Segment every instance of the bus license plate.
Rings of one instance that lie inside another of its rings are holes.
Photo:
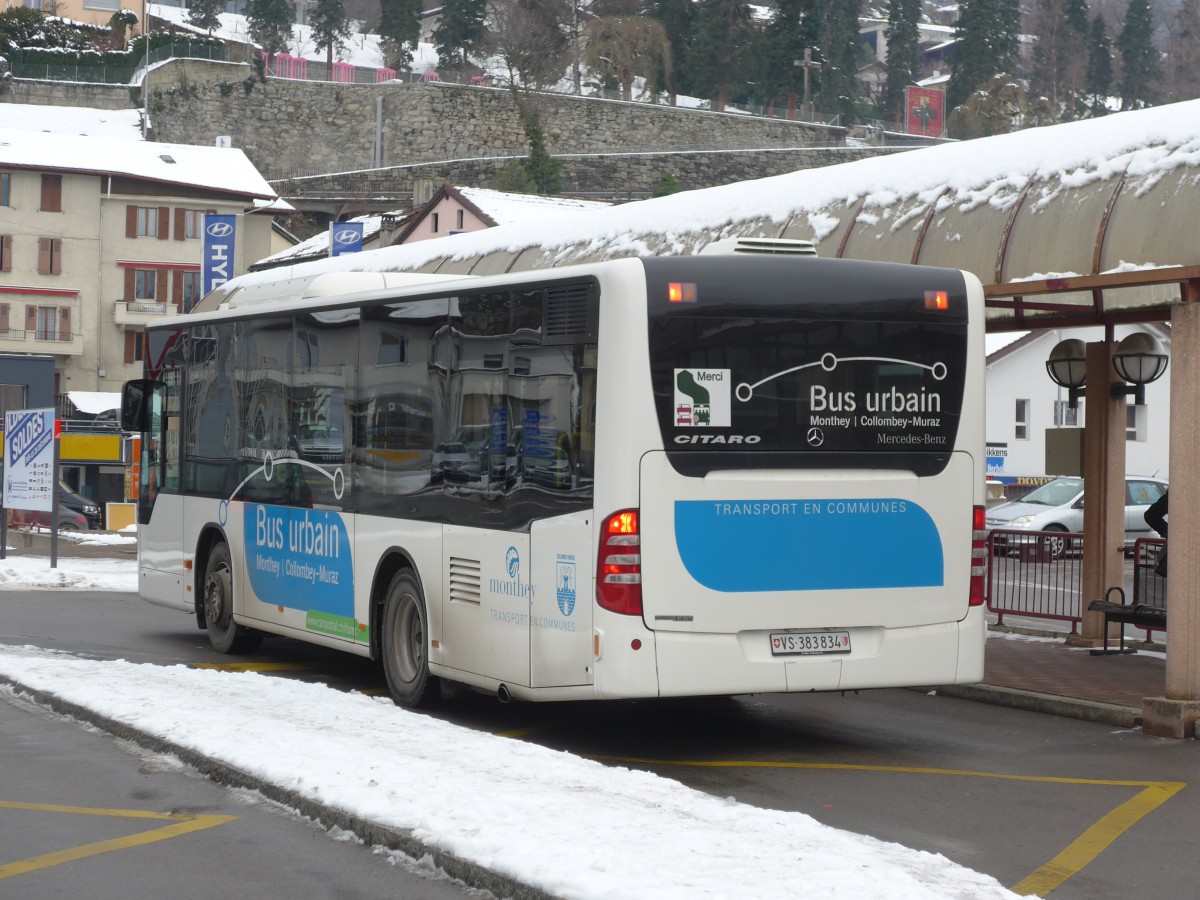
[[[803,655],[847,654],[851,651],[850,637],[848,631],[810,631],[808,632],[796,632],[774,633],[770,635],[772,656]]]

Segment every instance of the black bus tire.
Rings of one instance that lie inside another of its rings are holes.
[[[205,625],[211,646],[220,653],[241,654],[253,652],[261,645],[263,634],[237,625],[232,619],[234,598],[231,559],[227,545],[220,541],[212,549],[207,562],[202,593],[203,613]]]
[[[429,673],[428,648],[429,637],[427,611],[419,583],[411,570],[403,569],[394,575],[386,591],[381,619],[381,655],[384,672],[390,695],[397,705],[407,708],[414,708],[430,704],[439,693],[436,678]]]

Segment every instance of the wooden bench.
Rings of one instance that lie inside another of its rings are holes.
[[[1113,622],[1162,629],[1166,628],[1167,612],[1164,606],[1142,603],[1127,604],[1124,589],[1118,585],[1107,589],[1104,599],[1092,600],[1088,607],[1090,611],[1103,613],[1105,619],[1104,630],[1104,650],[1091,650],[1094,655],[1117,653],[1132,653],[1137,651],[1125,647],[1124,628],[1121,629],[1119,650],[1109,650],[1109,623]],[[1118,601],[1112,600],[1114,593],[1120,597]]]

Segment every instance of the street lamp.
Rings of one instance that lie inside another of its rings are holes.
[[[1062,341],[1053,348],[1046,363],[1047,373],[1053,382],[1069,391],[1069,408],[1076,409],[1078,404],[1078,398],[1083,395],[1086,373],[1086,349],[1083,341],[1076,339],[1067,339]]]
[[[1157,339],[1145,332],[1134,332],[1119,343],[1113,358],[1113,367],[1117,374],[1126,384],[1115,382],[1110,386],[1113,398],[1134,396],[1136,405],[1145,405],[1145,385],[1157,380],[1166,370],[1168,358]]]

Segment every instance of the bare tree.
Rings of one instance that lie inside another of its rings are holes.
[[[567,68],[567,40],[560,23],[559,13],[567,13],[566,6],[535,0],[491,0],[488,5],[488,18],[490,26],[488,49],[502,59],[507,70],[509,83],[527,90],[539,90],[560,80]]]
[[[621,84],[622,100],[632,100],[632,87],[636,77],[641,76],[646,79],[648,92],[656,93],[660,86],[655,82],[660,72],[669,73],[672,67],[670,44],[662,23],[654,19],[638,17],[610,17],[589,22],[586,31],[585,63],[608,72]]]

